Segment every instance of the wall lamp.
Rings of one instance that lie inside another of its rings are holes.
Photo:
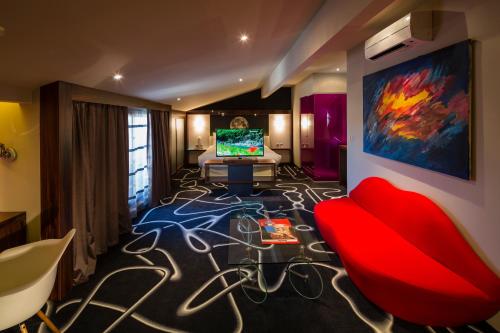
[[[0,159],[3,159],[9,161],[13,161],[17,158],[17,154],[14,148],[8,147],[7,148],[4,144],[0,143]]]
[[[274,124],[275,130],[279,133],[283,133],[285,129],[285,120],[283,115],[276,115],[274,119]]]
[[[205,126],[205,121],[202,115],[196,115],[194,121],[194,128],[196,133],[203,133]]]

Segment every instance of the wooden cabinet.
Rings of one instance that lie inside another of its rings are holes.
[[[187,152],[187,164],[192,165],[198,165],[198,157],[207,150],[205,149],[189,149]]]
[[[274,152],[280,155],[281,155],[281,163],[291,163],[292,161],[292,153],[291,149],[273,149]]]
[[[6,249],[18,246],[26,243],[26,212],[0,212],[0,252]]]

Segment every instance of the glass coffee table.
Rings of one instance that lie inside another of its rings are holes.
[[[237,266],[237,272],[243,292],[250,300],[256,303],[261,303],[265,301],[269,293],[279,288],[287,279],[295,291],[304,298],[311,299],[316,299],[320,297],[323,291],[323,280],[320,273],[313,263],[320,262],[331,262],[332,258],[324,243],[317,235],[315,229],[303,220],[298,210],[294,208],[292,203],[288,201],[263,200],[259,201],[242,201],[242,208],[234,211],[230,214],[229,233],[233,240],[232,245],[228,247],[228,264]],[[262,244],[259,220],[280,219],[284,218],[289,220],[293,232],[298,239],[299,244]],[[263,272],[272,268],[268,266],[273,264],[277,266],[272,267],[280,269],[279,263],[283,268],[274,286],[269,286]]]

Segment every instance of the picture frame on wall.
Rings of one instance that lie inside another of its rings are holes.
[[[465,179],[471,179],[471,73],[472,45],[469,39],[363,77],[363,151],[367,153]]]

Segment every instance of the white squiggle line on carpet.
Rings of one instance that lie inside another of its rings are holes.
[[[227,246],[240,245],[240,243],[233,242],[231,243],[222,243],[213,245],[212,247],[215,248]]]
[[[237,325],[234,331],[238,333],[243,331],[243,319],[241,313],[231,292],[228,295],[229,300],[232,308],[235,313],[237,321]],[[213,267],[216,272],[220,272],[220,269],[212,254],[210,252],[209,257],[210,261]],[[226,289],[228,285],[228,284],[224,276],[220,277],[221,282]]]
[[[321,244],[325,244],[325,241],[315,241],[317,242],[312,242],[307,245],[307,247],[310,251],[318,253],[323,253],[334,254],[336,253],[332,251],[320,250],[314,248],[314,245]]]
[[[328,264],[322,263],[311,263],[314,265],[323,267],[331,269],[338,273],[332,278],[332,285],[337,292],[348,302],[352,309],[355,314],[364,322],[371,327],[374,332],[379,333],[388,333],[392,332],[392,327],[394,320],[393,315],[386,313],[387,317],[382,322],[374,321],[365,316],[360,310],[355,302],[347,293],[342,290],[338,284],[337,280],[343,277],[347,277],[347,273],[344,268],[336,267]]]
[[[479,333],[483,333],[484,332],[480,330],[471,325],[467,325],[468,327],[474,331]]]
[[[315,230],[312,226],[305,224],[298,224],[292,227],[294,228],[294,229],[301,232],[310,232]]]
[[[162,324],[156,322],[136,312],[135,312],[130,315],[131,319],[132,318],[143,324],[152,328],[163,332],[172,333],[185,333],[186,331],[179,330],[174,328],[168,327]],[[127,311],[127,308],[122,306],[101,301],[95,300],[90,300],[89,305],[96,306],[112,310],[123,313]],[[70,305],[79,303],[83,300],[81,298],[73,299],[64,303],[63,305],[58,308],[58,312],[59,311]]]
[[[158,247],[153,250],[160,252],[165,256],[172,267],[173,271],[173,273],[171,276],[170,281],[178,281],[182,279],[182,273],[177,263],[171,254],[167,251],[159,247]],[[135,256],[147,264],[152,266],[156,265],[154,263],[140,254],[138,254]],[[160,271],[155,271],[162,276],[164,272]]]
[[[161,286],[168,281],[170,274],[169,270],[160,266],[130,266],[121,268],[109,273],[99,281],[99,282],[81,304],[69,320],[59,331],[63,332],[67,331],[73,324],[87,306],[93,297],[100,288],[108,279],[110,277],[121,272],[133,270],[154,270],[152,271],[160,270],[164,272],[164,275],[156,285],[155,285],[121,315],[110,324],[103,332],[104,333],[110,332],[126,318],[132,314],[139,306]],[[65,305],[63,304],[57,308],[56,313]]]
[[[199,304],[195,306],[190,306],[193,301],[207,288],[215,281],[226,274],[234,272],[238,272],[238,268],[231,268],[218,272],[210,278],[205,282],[186,299],[178,308],[176,314],[179,316],[188,316],[202,310],[214,302],[221,297],[227,294],[232,290],[240,285],[241,281],[236,282],[231,285],[229,285],[220,291],[210,298]]]
[[[316,204],[320,201],[322,201],[322,199],[313,191],[310,190],[312,189],[305,189],[305,193],[308,194],[308,195],[314,202]],[[319,200],[319,201],[315,199],[311,194],[311,193],[315,194],[315,195]]]
[[[136,255],[134,254],[141,254],[146,253],[151,251],[156,247],[160,237],[161,233],[161,229],[160,228],[156,228],[141,234],[141,235],[125,245],[121,250],[123,253]],[[150,247],[146,248],[144,248],[134,251],[128,250],[127,248],[133,244],[139,241],[151,233],[155,233],[155,237],[153,242]]]

